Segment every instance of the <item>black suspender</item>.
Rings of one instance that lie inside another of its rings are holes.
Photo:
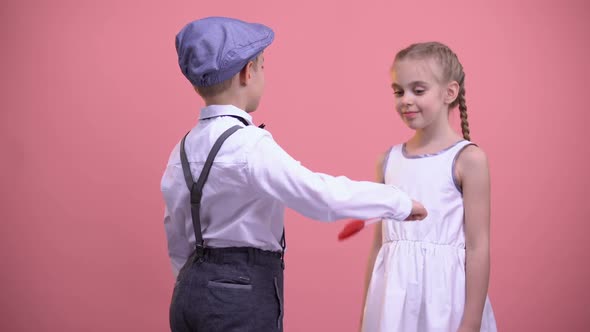
[[[188,132],[182,139],[180,147],[180,155],[185,181],[190,192],[191,213],[196,243],[196,258],[200,259],[203,257],[205,246],[202,233],[200,218],[200,207],[203,190],[204,185],[208,177],[215,158],[225,140],[242,127],[237,125],[225,131],[216,141],[208,155],[202,171],[196,183],[194,182],[185,150],[185,142]],[[282,248],[281,259],[284,259],[284,251],[286,247],[285,232],[283,228],[280,244]]]
[[[191,211],[196,243],[196,251],[199,258],[203,256],[204,244],[201,227],[200,218],[200,206],[203,188],[211,169],[215,157],[226,139],[242,127],[236,125],[225,131],[217,140],[209,153],[201,173],[196,183],[193,182],[192,175],[184,147],[186,138],[188,133],[184,136],[181,143],[180,152],[181,161],[185,180],[190,192]]]

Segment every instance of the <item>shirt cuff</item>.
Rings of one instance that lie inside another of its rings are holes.
[[[396,190],[398,199],[397,198],[398,203],[394,213],[394,219],[401,221],[405,220],[411,215],[413,203],[411,198],[404,192],[400,190],[397,187],[391,186]]]

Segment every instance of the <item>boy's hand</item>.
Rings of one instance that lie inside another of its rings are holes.
[[[412,200],[412,210],[409,216],[404,220],[409,221],[414,221],[423,220],[428,214],[426,210],[421,203],[418,202],[414,200]]]

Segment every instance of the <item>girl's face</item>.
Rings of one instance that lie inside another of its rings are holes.
[[[445,101],[447,86],[441,83],[442,72],[439,66],[434,60],[428,59],[404,59],[395,62],[391,73],[392,85],[395,97],[395,106],[403,121],[412,129],[423,129],[439,119],[448,115],[448,105]]]

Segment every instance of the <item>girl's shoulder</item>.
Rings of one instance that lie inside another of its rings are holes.
[[[403,144],[397,144],[390,147],[383,152],[378,156],[376,165],[377,181],[379,182],[383,182],[384,180],[384,176],[387,165],[390,159],[392,154],[396,151],[401,151],[401,148]]]
[[[483,149],[477,145],[471,142],[467,141],[467,144],[457,153],[456,160],[457,164],[463,164],[466,166],[479,167],[487,165],[488,161],[487,156]]]
[[[457,181],[460,185],[462,187],[466,179],[471,179],[470,183],[475,180],[476,184],[480,181],[489,181],[489,168],[487,155],[482,148],[474,144],[467,145],[457,154],[455,164],[455,170],[454,175]]]

